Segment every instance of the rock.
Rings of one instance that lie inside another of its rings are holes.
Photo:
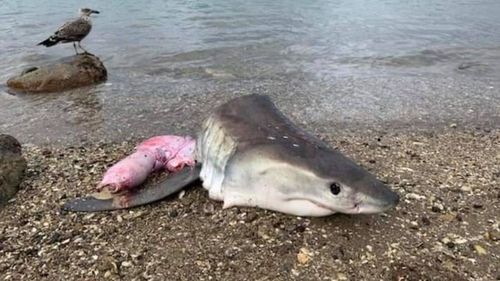
[[[299,264],[304,265],[308,263],[311,259],[312,253],[306,248],[301,248],[298,254],[297,255],[297,260]]]
[[[102,62],[95,56],[91,54],[79,54],[72,56],[66,57],[57,62],[37,67],[30,67],[17,76],[10,78],[7,82],[8,87],[15,91],[32,93],[49,92],[57,92],[79,87],[93,85],[107,80],[107,71]]]
[[[224,252],[224,256],[227,258],[232,259],[238,254],[240,250],[239,249],[235,247],[233,247],[226,249]]]
[[[480,245],[477,244],[473,245],[474,250],[475,250],[478,255],[484,255],[488,252]]]
[[[15,138],[9,135],[0,134],[0,206],[4,204],[16,194],[19,186],[23,178],[27,164],[21,153],[21,145]]]
[[[479,203],[473,203],[473,208],[476,209],[482,209],[483,208],[483,204]]]
[[[415,193],[408,193],[407,195],[406,193],[406,198],[412,200],[421,200],[425,199],[425,196],[419,195]]]
[[[173,210],[169,212],[169,216],[172,218],[174,218],[178,216],[178,211],[174,209],[175,210]]]
[[[205,204],[204,203],[203,210],[204,214],[206,215],[210,215],[214,214],[215,210],[215,206],[211,203],[209,202]]]
[[[444,211],[444,206],[442,204],[438,203],[434,203],[431,209],[434,212],[439,213],[443,211]]]
[[[427,217],[425,216],[421,218],[422,224],[426,226],[429,226],[431,223],[430,219]]]
[[[257,215],[256,211],[253,210],[248,213],[247,214],[244,220],[246,223],[250,223],[256,220],[258,216]]]
[[[337,273],[337,279],[340,280],[348,280],[348,278],[346,274],[342,273]]]
[[[492,241],[500,241],[500,231],[496,230],[497,231],[494,230],[487,232],[487,238],[491,240]]]
[[[417,221],[411,221],[410,223],[410,227],[411,229],[415,229],[415,230],[419,229],[419,225]]]
[[[471,192],[472,190],[472,188],[470,186],[466,185],[467,186],[462,186],[460,189],[461,191],[466,192]]]

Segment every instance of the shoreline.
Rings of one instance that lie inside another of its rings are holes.
[[[323,218],[300,218],[254,208],[233,208],[222,210],[220,203],[209,199],[205,191],[199,186],[188,188],[182,198],[175,196],[159,203],[130,210],[92,214],[61,213],[59,208],[66,199],[92,192],[106,166],[120,159],[133,148],[135,142],[105,143],[61,148],[28,145],[24,152],[29,163],[27,177],[14,201],[1,210],[0,233],[0,275],[17,279],[40,280],[64,276],[69,280],[93,279],[136,280],[238,279],[313,280],[328,278],[343,280],[398,280],[403,277],[407,280],[493,280],[500,277],[500,272],[491,261],[500,258],[500,192],[499,188],[500,129],[480,130],[458,126],[441,132],[417,131],[408,133],[388,132],[381,134],[364,133],[339,135],[323,134],[321,127],[312,132],[372,172],[398,192],[402,198],[400,205],[386,214],[351,216],[339,214]]]
[[[285,77],[259,80],[209,80],[169,83],[148,84],[150,80],[138,81],[134,89],[121,95],[114,92],[121,85],[110,80],[111,86],[103,85],[82,90],[44,96],[36,95],[12,96],[5,100],[5,110],[0,111],[0,130],[17,138],[21,143],[75,145],[84,142],[136,140],[163,134],[193,134],[213,108],[235,97],[254,93],[270,96],[281,111],[302,128],[310,132],[321,131],[329,134],[356,131],[443,130],[455,123],[458,127],[468,128],[477,126],[488,129],[495,129],[500,127],[500,85],[487,80],[478,80],[471,77],[434,77],[353,78],[322,82],[300,74],[290,74]],[[160,93],[156,91],[160,84],[165,86]],[[46,130],[47,124],[51,124],[51,130]]]

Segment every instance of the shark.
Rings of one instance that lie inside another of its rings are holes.
[[[323,141],[300,128],[281,112],[268,96],[253,94],[236,98],[216,108],[204,122],[191,150],[195,161],[179,168],[164,180],[153,186],[134,191],[126,191],[124,195],[98,193],[85,197],[71,200],[63,206],[64,210],[89,212],[113,210],[133,207],[158,201],[198,181],[208,192],[209,198],[223,202],[223,209],[237,206],[261,208],[292,215],[318,217],[331,215],[335,213],[356,214],[372,214],[386,211],[396,206],[399,201],[399,195],[372,174],[336,149],[332,149]]]

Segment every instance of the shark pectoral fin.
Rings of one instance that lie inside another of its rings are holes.
[[[117,195],[107,194],[104,192],[95,193],[87,197],[79,198],[66,202],[61,209],[68,211],[83,212],[96,212],[130,208],[147,204],[161,200],[178,191],[198,179],[201,166],[199,164],[192,167],[185,167],[180,171],[171,175],[161,182],[151,187],[147,187],[134,192],[129,192]]]

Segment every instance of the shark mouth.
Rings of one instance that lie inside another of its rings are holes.
[[[359,214],[361,211],[362,201],[357,201],[352,204],[352,207],[342,208],[334,209],[318,202],[313,201],[309,201],[312,203],[321,208],[329,210],[335,213],[338,212],[339,212],[347,214]]]
[[[331,213],[331,214],[335,213],[354,214],[358,214],[362,213],[363,209],[362,207],[363,201],[359,200],[354,202],[352,205],[343,207],[335,208],[333,208],[321,203],[310,199],[298,198],[291,198],[286,201],[305,201],[318,208]]]

